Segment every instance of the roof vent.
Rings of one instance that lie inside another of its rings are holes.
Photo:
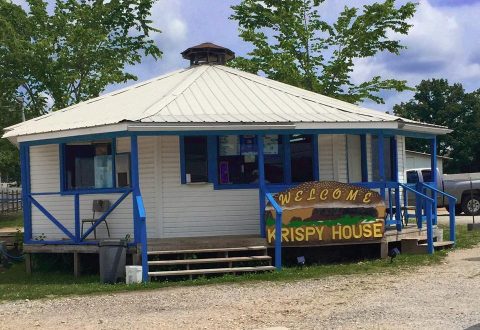
[[[235,53],[229,49],[207,42],[191,47],[187,49],[181,53],[184,59],[189,59],[191,66],[206,64],[217,64],[224,65],[228,61],[235,57]]]

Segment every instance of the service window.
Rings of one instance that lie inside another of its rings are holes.
[[[184,138],[185,176],[185,183],[208,182],[208,157],[207,136],[189,136]]]
[[[105,188],[113,188],[113,167],[112,142],[89,142],[87,143],[75,143],[65,145],[64,153],[64,157],[65,166],[64,170],[65,176],[65,189],[70,190]]]
[[[258,162],[257,143],[255,135],[227,135],[218,137],[218,156],[217,160],[218,178],[218,184],[251,184],[258,183],[259,176],[258,169]]]
[[[264,135],[264,152],[265,174],[265,181],[268,183],[284,183],[284,146],[281,135]]]
[[[294,134],[289,137],[290,141],[291,161],[291,178],[292,182],[305,182],[314,180],[313,169],[313,159],[314,155],[312,135]]]

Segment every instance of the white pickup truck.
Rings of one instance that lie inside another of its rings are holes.
[[[437,188],[454,197],[458,200],[455,209],[457,216],[463,212],[467,215],[480,215],[480,173],[447,174],[443,175],[440,175],[437,168]],[[414,184],[418,182],[431,182],[432,174],[430,168],[420,168],[406,171],[407,184]],[[437,203],[439,207],[445,206],[448,211],[448,199],[441,194],[438,194]],[[409,204],[413,203],[414,195],[409,193]]]

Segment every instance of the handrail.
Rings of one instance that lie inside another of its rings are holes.
[[[456,203],[457,199],[457,198],[449,194],[444,192],[445,191],[439,190],[439,189],[429,185],[423,182],[420,182],[421,185],[432,190],[445,196],[450,199],[454,199]]]
[[[414,193],[418,197],[420,197],[426,201],[426,207],[427,229],[427,251],[430,255],[434,253],[433,238],[433,231],[432,212],[432,208],[435,203],[433,199],[418,191],[402,183],[398,183],[398,186],[403,188]],[[422,222],[422,215],[416,215],[420,218],[416,220]]]
[[[434,201],[433,199],[425,195],[410,187],[404,184],[400,183],[398,183],[400,187],[401,187],[416,194],[417,195],[427,200],[428,201],[433,203]]]
[[[429,189],[447,197],[449,201],[449,223],[450,233],[449,237],[450,241],[454,242],[454,244],[456,240],[455,223],[455,210],[456,206],[457,198],[442,191],[436,188],[424,183],[421,183],[421,186],[425,188]]]
[[[275,266],[277,270],[281,270],[282,266],[282,215],[283,211],[280,205],[276,201],[273,197],[272,193],[266,191],[265,193],[266,197],[271,204],[275,210],[276,214],[275,223]]]

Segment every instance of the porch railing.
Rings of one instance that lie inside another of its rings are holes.
[[[114,189],[102,191],[90,191],[74,192],[66,194],[59,192],[45,192],[31,193],[27,195],[28,201],[31,203],[32,207],[35,207],[51,222],[66,235],[68,239],[56,240],[35,240],[27,236],[31,230],[25,230],[25,243],[32,244],[73,244],[96,244],[99,242],[93,241],[86,241],[86,238],[95,230],[97,226],[109,216],[123,201],[133,190],[130,188],[125,189]],[[107,211],[102,214],[83,234],[80,230],[81,226],[80,211],[80,195],[103,194],[108,194],[121,194],[121,196],[111,205]],[[50,196],[52,195],[58,195],[66,197],[73,196],[74,226],[74,234],[68,229],[45,207],[37,200],[37,196]],[[25,227],[31,228],[31,218],[26,219]],[[138,241],[138,236],[136,236],[134,240]]]
[[[426,218],[427,234],[427,251],[430,255],[434,253],[433,236],[433,219],[435,214],[434,209],[436,203],[434,199],[426,195],[423,190],[417,189],[405,184],[394,182],[386,182],[378,183],[367,182],[363,183],[353,183],[353,185],[359,186],[371,189],[383,189],[388,190],[389,197],[387,217],[400,231],[403,225],[401,213],[402,209],[400,189],[403,189],[403,193],[405,206],[408,207],[408,192],[415,194],[416,206],[417,224],[420,229],[424,217]],[[275,222],[275,266],[277,270],[281,270],[282,266],[281,262],[282,260],[282,207],[278,204],[270,191],[264,186],[262,197],[270,202],[276,213]],[[429,185],[423,184],[424,188],[443,195],[449,199],[450,215],[449,221],[450,233],[449,237],[451,241],[455,242],[455,209],[456,199],[452,196],[441,191]],[[264,211],[264,201],[261,205],[262,218],[261,226],[265,226]],[[404,217],[408,217],[408,211],[406,207]],[[395,198],[392,198],[392,191],[395,191]],[[265,233],[265,228],[262,228],[260,232]],[[395,210],[393,207],[393,200],[395,200]],[[423,206],[425,209],[425,217],[423,214]],[[279,186],[275,190],[281,189]]]

